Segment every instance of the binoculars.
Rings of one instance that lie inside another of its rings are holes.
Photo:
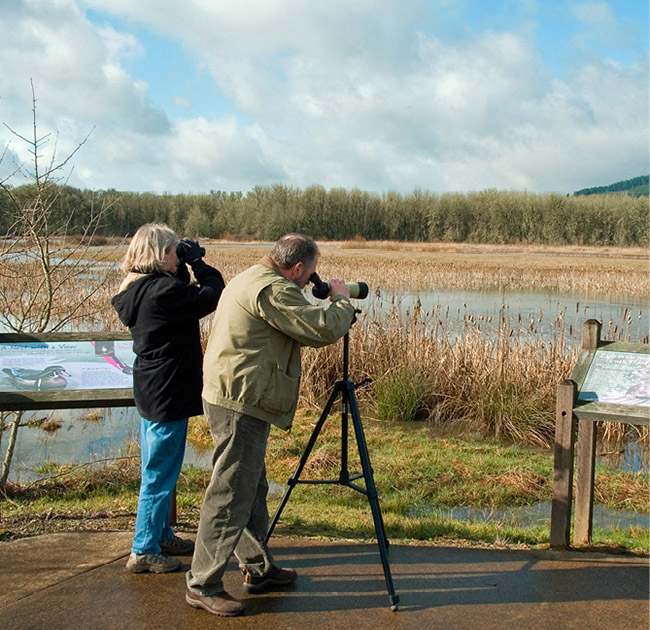
[[[186,238],[180,241],[177,246],[176,251],[178,257],[181,262],[190,262],[205,257],[206,251],[204,247],[200,246],[198,242],[192,239]]]

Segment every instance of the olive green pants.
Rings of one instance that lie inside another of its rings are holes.
[[[204,409],[215,444],[212,476],[205,494],[201,511],[194,554],[190,571],[186,573],[187,587],[208,597],[224,590],[222,578],[228,563],[234,554],[240,566],[255,576],[263,576],[273,567],[273,559],[264,540],[268,529],[269,519],[266,501],[268,489],[265,464],[265,456],[270,427],[267,422],[208,403],[204,399]]]

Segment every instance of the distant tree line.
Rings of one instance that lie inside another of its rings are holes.
[[[53,199],[52,220],[68,222],[68,233],[80,232],[96,214],[96,207],[111,207],[96,233],[108,236],[129,236],[144,222],[165,222],[181,234],[200,237],[246,237],[272,241],[287,232],[305,232],[318,239],[341,240],[355,237],[370,240],[434,241],[496,243],[583,244],[628,246],[649,244],[648,198],[636,198],[623,195],[573,196],[490,190],[480,192],[435,194],[417,189],[409,194],[390,192],[379,194],[354,189],[311,187],[301,189],[281,184],[255,187],[247,193],[215,191],[203,194],[164,194],[121,192],[114,190],[91,191],[62,185]],[[7,191],[0,191],[0,233],[11,233],[15,205],[9,198]],[[10,189],[15,202],[29,204],[35,193],[31,184]]]
[[[617,182],[609,185],[582,189],[574,193],[574,195],[589,195],[615,193],[619,193],[624,192],[632,196],[648,196],[650,191],[650,176],[641,176],[630,179]]]

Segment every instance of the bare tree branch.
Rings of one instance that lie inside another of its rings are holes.
[[[32,81],[32,130],[28,136],[3,123],[13,136],[25,144],[32,158],[30,168],[20,164],[13,173],[23,173],[31,183],[19,192],[8,185],[10,179],[0,180],[0,186],[10,203],[10,216],[5,217],[6,233],[0,240],[0,324],[16,332],[53,332],[81,323],[88,324],[88,314],[108,306],[102,292],[112,279],[110,272],[101,276],[95,273],[97,260],[91,254],[90,245],[111,205],[103,203],[98,209],[92,204],[88,216],[80,218],[79,209],[74,207],[68,212],[63,211],[62,198],[65,189],[60,183],[69,181],[71,160],[87,142],[94,128],[62,160],[58,156],[58,133],[53,139],[51,133],[41,134],[38,129],[36,92]],[[9,443],[0,475],[0,492],[6,486],[17,434],[21,425],[21,414],[17,414],[7,423],[4,415],[0,418],[1,432],[10,431]],[[43,168],[44,148],[51,140],[55,140],[49,160]],[[74,230],[80,235],[78,241],[68,240]],[[6,147],[0,159],[7,155]]]

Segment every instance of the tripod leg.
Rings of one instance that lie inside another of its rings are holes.
[[[266,537],[265,542],[268,542],[283,511],[290,497],[292,490],[298,482],[300,476],[315,444],[322,427],[330,412],[334,402],[342,389],[341,382],[337,381],[334,386],[327,402],[314,429],[293,476],[289,479],[287,488],[270,524]]]
[[[388,541],[385,531],[378,498],[363,429],[358,409],[353,382],[347,381],[347,390],[342,393],[347,399],[352,418],[364,477],[366,485],[366,491],[370,505],[387,587],[392,610],[397,610],[397,605],[400,597],[395,593],[388,558]]]

